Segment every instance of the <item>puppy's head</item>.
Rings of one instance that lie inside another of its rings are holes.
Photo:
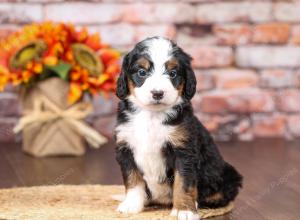
[[[191,57],[187,54],[173,42],[167,39],[159,37],[154,37],[152,38],[148,38],[138,43],[131,52],[128,53],[124,58],[122,66],[122,71],[119,77],[117,85],[117,96],[121,99],[128,99],[142,108],[159,111],[167,109],[185,100],[190,100],[196,92],[196,81],[194,73],[191,66]]]

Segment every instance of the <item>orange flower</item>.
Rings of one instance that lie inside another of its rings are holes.
[[[54,56],[48,56],[44,58],[43,59],[43,63],[47,65],[52,66],[56,65],[58,62],[58,58]]]
[[[73,33],[75,34],[74,37],[77,42],[84,42],[88,37],[88,33],[86,27],[83,28],[78,32]]]
[[[119,51],[113,49],[105,48],[106,49],[101,49],[100,52],[100,57],[104,64],[107,65],[108,65],[109,62],[114,61],[119,59],[121,55]]]
[[[100,38],[99,34],[95,33],[96,34],[93,34],[87,37],[87,39],[85,43],[85,44],[91,48],[96,51],[100,49],[102,45],[101,44]]]
[[[33,74],[33,73],[27,70],[23,70],[25,71],[22,71],[22,82],[27,83],[28,83],[30,79]]]
[[[28,84],[35,76],[38,80],[37,74],[43,74],[44,66],[54,66],[59,65],[52,71],[60,71],[58,75],[70,82],[70,90],[68,98],[71,103],[78,101],[82,96],[84,91],[93,94],[106,94],[114,90],[117,75],[120,70],[119,62],[120,54],[117,50],[112,49],[109,45],[102,43],[99,33],[89,34],[86,27],[78,30],[71,24],[45,22],[40,24],[34,24],[25,26],[21,31],[16,32],[5,39],[0,39],[0,65],[4,66],[0,70],[0,90],[8,83],[12,83],[13,85]],[[103,69],[100,74],[96,76],[89,73],[89,70],[81,66],[75,58],[73,50],[73,45],[79,43],[91,48],[95,53],[99,54],[98,59],[103,65]],[[38,52],[31,58],[29,55],[29,61],[25,65],[14,65],[13,70],[9,65],[9,60],[26,45],[31,46],[31,42],[41,41],[43,46],[33,44],[32,48]],[[69,66],[63,64],[69,64]]]
[[[75,83],[71,83],[70,86],[68,97],[68,102],[72,104],[76,102],[81,98],[82,94],[82,90],[79,84]]]
[[[8,65],[9,55],[7,53],[0,49],[0,66],[4,67],[3,68]]]
[[[108,66],[106,70],[106,73],[110,75],[115,75],[119,73],[120,71],[120,66],[117,64],[113,64],[109,66]]]
[[[70,73],[70,77],[72,81],[76,81],[80,80],[80,79],[82,75],[82,73],[78,71],[73,71]]]
[[[98,80],[99,82],[99,84],[103,84],[104,82],[110,78],[108,74],[101,74]]]
[[[0,65],[0,91],[3,91],[4,89],[4,88],[8,82],[9,80],[9,74],[8,70],[4,67]]]
[[[64,48],[63,48],[62,44],[57,42],[58,43],[53,44],[53,45],[49,50],[49,55],[54,56],[58,56],[58,55],[63,53],[64,52]]]
[[[22,74],[16,73],[12,74],[11,73],[10,80],[11,80],[13,85],[15,85],[15,86],[20,84],[22,81]]]
[[[65,55],[66,60],[72,62],[74,62],[74,56],[72,51],[70,50],[68,50]]]
[[[38,63],[36,63],[33,68],[33,72],[37,74],[38,74],[42,73],[43,69],[43,68],[42,64]]]

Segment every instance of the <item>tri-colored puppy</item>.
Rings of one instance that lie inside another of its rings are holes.
[[[118,211],[124,213],[140,213],[146,205],[151,203],[168,204],[174,204],[171,214],[181,219],[199,219],[197,212],[197,205],[201,208],[215,208],[225,206],[236,197],[242,184],[242,177],[232,166],[223,160],[210,134],[194,115],[190,101],[196,90],[196,80],[191,65],[191,57],[173,42],[167,39],[159,37],[145,39],[137,44],[132,51],[125,56],[117,85],[117,95],[121,100],[119,104],[116,132],[116,158],[121,168],[126,189],[126,199],[118,206]]]

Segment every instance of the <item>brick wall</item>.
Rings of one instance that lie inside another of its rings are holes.
[[[148,36],[161,35],[174,39],[194,57],[194,65],[198,81],[198,92],[193,101],[197,115],[205,125],[218,139],[225,140],[233,139],[248,140],[258,137],[281,137],[289,139],[300,137],[300,2],[294,1],[250,0],[246,1],[196,0],[165,0],[161,1],[149,0],[140,1],[126,0],[79,1],[43,0],[15,0],[6,1],[2,0],[0,4],[0,38],[28,22],[47,20],[73,22],[79,25],[88,25],[92,31],[101,31],[103,40],[121,49],[128,49],[136,42]],[[14,138],[11,129],[16,122],[20,112],[17,101],[17,96],[11,88],[4,93],[0,95],[0,140],[10,140]],[[116,107],[116,97],[106,101],[98,97],[95,101],[96,114],[92,121],[95,127],[106,135],[111,135],[114,122],[114,115]]]

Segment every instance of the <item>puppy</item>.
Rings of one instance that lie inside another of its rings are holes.
[[[140,213],[146,205],[157,204],[174,205],[171,214],[181,219],[199,219],[197,212],[197,207],[202,208],[216,208],[225,206],[236,197],[242,184],[242,177],[232,166],[223,160],[210,134],[194,115],[190,100],[196,92],[196,78],[191,66],[191,57],[173,42],[161,37],[153,37],[141,41],[123,59],[122,70],[117,83],[117,95],[120,99],[118,110],[117,125],[115,130],[116,140],[116,158],[121,168],[126,191],[126,198],[119,206],[117,210],[122,213]]]

